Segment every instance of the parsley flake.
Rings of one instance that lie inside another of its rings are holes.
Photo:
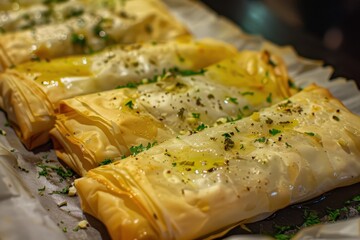
[[[255,139],[255,141],[253,142],[257,142],[264,143],[268,140],[264,137],[260,137],[262,138]]]
[[[248,95],[253,96],[254,94],[254,92],[246,91],[248,92],[242,92],[241,95],[244,96]]]
[[[156,140],[155,142],[151,143],[147,143],[149,144],[145,146],[141,144],[137,146],[131,146],[130,149],[130,153],[133,155],[135,155],[139,154],[139,153],[149,149],[157,144]]]
[[[192,117],[198,119],[200,118],[200,113],[192,113]]]
[[[101,163],[100,161],[99,166],[107,165],[113,162],[111,161],[113,160],[106,158],[108,159],[104,159]]]
[[[132,100],[129,101],[124,105],[130,108],[131,109],[133,109],[134,104],[133,103]]]
[[[274,136],[280,133],[281,133],[281,131],[276,129],[270,129],[269,132],[272,136]]]
[[[266,102],[271,103],[272,103],[272,93],[269,93],[269,94],[266,99]]]
[[[206,125],[202,123],[202,124],[199,125],[196,129],[196,131],[201,131],[205,129],[206,128],[208,127]]]

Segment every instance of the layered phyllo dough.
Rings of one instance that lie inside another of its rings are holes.
[[[48,131],[53,127],[57,105],[60,100],[80,95],[112,89],[130,83],[134,83],[160,74],[166,69],[176,68],[182,70],[197,70],[224,59],[235,55],[238,51],[229,44],[210,39],[196,40],[189,38],[180,39],[166,42],[157,42],[119,46],[114,46],[96,54],[55,59],[50,61],[30,62],[22,64],[10,69],[0,75],[0,105],[6,112],[10,121],[23,143],[30,149],[49,141]]]
[[[4,4],[0,10],[0,34],[22,30],[31,29],[37,26],[63,22],[64,21],[73,17],[79,17],[88,9],[95,9],[95,5],[101,5],[100,2],[105,2],[105,0],[98,0],[91,4],[87,4],[85,0],[70,0],[66,1],[39,1],[39,3],[28,4],[16,3],[13,0],[12,3]]]
[[[130,1],[114,1],[118,3],[112,9],[99,7],[91,11],[85,11],[79,16],[66,19],[62,22],[37,26],[32,28],[14,32],[10,32],[0,35],[0,70],[31,60],[36,61],[40,59],[51,59],[64,56],[82,53],[89,53],[100,50],[109,45],[117,43],[131,43],[158,40],[166,40],[174,38],[178,36],[187,34],[185,27],[181,24],[170,14],[165,6],[158,0],[132,0]]]
[[[146,79],[139,83],[129,83],[115,90],[76,97],[61,102],[55,126],[51,133],[54,140],[54,145],[57,155],[61,159],[79,174],[83,175],[89,170],[100,165],[104,162],[112,161],[119,156],[125,157],[139,150],[145,149],[179,135],[188,135],[216,125],[237,120],[249,115],[253,112],[289,97],[292,93],[288,83],[289,79],[283,62],[277,57],[266,51],[259,52],[243,51],[233,58],[227,59],[201,70],[193,71],[183,71],[176,69],[170,69],[151,79]]]
[[[84,211],[96,217],[104,223],[113,239],[199,239],[238,224],[250,221],[255,217],[266,216],[273,212],[290,204],[312,198],[334,188],[359,182],[360,178],[360,118],[350,112],[325,89],[315,86],[310,86],[292,97],[241,120],[206,129],[193,135],[173,138],[146,151],[109,165],[98,167],[88,172],[85,177],[76,180],[75,184]]]

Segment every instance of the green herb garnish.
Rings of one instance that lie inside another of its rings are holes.
[[[69,192],[69,187],[64,187],[64,188],[60,190],[53,191],[49,194],[68,194]]]
[[[257,142],[264,143],[268,140],[264,137],[260,137],[262,138],[255,139],[255,141],[253,142]]]
[[[248,92],[242,92],[241,95],[244,96],[248,95],[253,96],[254,94],[254,92],[246,91]]]
[[[317,224],[321,222],[319,217],[317,213],[315,211],[311,211],[305,210],[304,216],[304,220],[303,227],[306,227],[311,226]]]
[[[206,128],[208,127],[206,125],[202,123],[202,124],[199,125],[196,129],[196,131],[201,131],[205,129]]]
[[[235,104],[238,104],[237,99],[238,98],[228,97],[227,96],[226,100]]]
[[[99,166],[107,165],[113,162],[112,161],[111,159],[107,159],[103,160],[103,161],[99,163]]]
[[[129,101],[124,105],[130,108],[131,109],[133,109],[133,105],[134,107],[132,100]]]
[[[136,155],[139,154],[139,153],[149,149],[157,144],[156,140],[155,142],[151,143],[147,143],[149,144],[146,146],[144,146],[141,144],[137,146],[131,146],[130,148],[130,152],[132,155]]]
[[[281,133],[281,131],[276,129],[270,129],[269,132],[272,136],[274,136],[280,133]]]
[[[61,167],[53,166],[49,165],[40,164],[36,166],[42,169],[41,170],[38,174],[39,174],[39,178],[41,176],[45,176],[45,177],[49,175],[49,170],[56,172],[57,175],[64,179],[74,176],[74,174],[72,170],[63,168],[64,167]]]
[[[87,42],[86,37],[84,35],[80,34],[73,33],[71,37],[71,40],[72,44],[77,45],[83,47],[85,47]]]
[[[168,70],[171,73],[177,75],[186,76],[203,75],[206,71],[205,69],[197,70],[199,71],[189,70],[181,70],[175,67],[176,68],[172,68]]]
[[[192,113],[192,117],[198,119],[200,118],[200,113]]]

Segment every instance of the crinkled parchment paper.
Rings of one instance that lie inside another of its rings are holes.
[[[62,167],[49,145],[33,152],[27,151],[20,142],[11,128],[6,124],[7,120],[4,113],[0,112],[0,129],[6,132],[6,136],[0,136],[0,239],[105,239],[109,238],[103,225],[89,216],[83,214],[77,196],[73,197],[57,193],[71,184],[75,177],[63,179],[56,174],[56,170],[47,168],[48,173],[46,177],[38,175],[44,170],[37,165]],[[332,71],[332,67],[322,67],[321,62],[304,59],[298,56],[291,47],[279,47],[270,43],[259,37],[246,34],[234,24],[224,18],[219,16],[200,3],[188,0],[165,0],[165,2],[176,17],[185,24],[194,35],[199,38],[206,37],[211,37],[223,40],[233,44],[240,50],[245,49],[267,49],[282,56],[286,63],[291,77],[298,85],[302,87],[314,82],[327,88],[349,108],[355,113],[360,114],[360,94],[355,82],[340,78],[329,81]],[[330,225],[319,225],[300,232],[294,239],[360,239],[360,219],[355,219]],[[78,222],[86,218],[92,226],[85,229],[79,229]],[[238,235],[226,239],[249,239],[251,236]],[[270,238],[251,235],[252,239],[268,239]]]

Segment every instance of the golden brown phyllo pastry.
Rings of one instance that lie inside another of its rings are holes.
[[[241,120],[206,129],[196,134],[172,139],[139,154],[109,165],[98,167],[88,172],[85,177],[76,180],[75,184],[80,197],[83,210],[101,220],[106,226],[113,239],[197,239],[252,219],[266,215],[290,204],[312,198],[334,188],[355,183],[360,181],[360,117],[351,113],[325,89],[315,86],[311,86],[292,97]]]
[[[0,35],[0,70],[12,66],[31,60],[48,59],[76,54],[93,52],[102,49],[106,46],[116,43],[131,43],[156,40],[166,40],[174,38],[178,36],[187,34],[187,30],[171,16],[160,0],[132,0],[130,1],[113,1],[119,3],[110,10],[107,8],[98,8],[93,11],[85,11],[81,16],[69,18],[60,23],[48,24],[39,26],[29,29],[15,32],[11,32]]]
[[[72,168],[81,175],[105,162],[111,161],[117,156],[127,156],[181,134],[190,134],[218,124],[236,120],[249,115],[259,109],[280,101],[291,95],[287,74],[283,61],[265,51],[260,52],[244,51],[233,58],[227,59],[201,70],[195,71],[181,71],[173,69],[141,84],[128,84],[120,89],[72,98],[61,102],[55,126],[51,132],[58,157],[63,160]]]
[[[28,29],[31,29],[37,26],[62,22],[73,17],[79,17],[87,10],[93,10],[101,5],[101,2],[105,3],[105,0],[96,0],[91,4],[89,4],[89,0],[77,0],[49,1],[41,1],[30,3],[22,3],[18,1],[11,1],[11,3],[2,3],[0,11],[0,34]]]
[[[32,62],[24,63],[0,75],[0,107],[6,111],[9,119],[23,143],[30,149],[49,141],[48,131],[53,127],[57,105],[60,100],[75,96],[112,89],[118,86],[141,81],[145,78],[151,78],[155,75],[162,73],[164,69],[177,68],[183,70],[194,70],[202,68],[226,58],[233,56],[238,52],[232,45],[211,39],[195,40],[188,38],[181,39],[165,42],[138,44],[111,47],[97,54],[55,59],[51,61]]]

